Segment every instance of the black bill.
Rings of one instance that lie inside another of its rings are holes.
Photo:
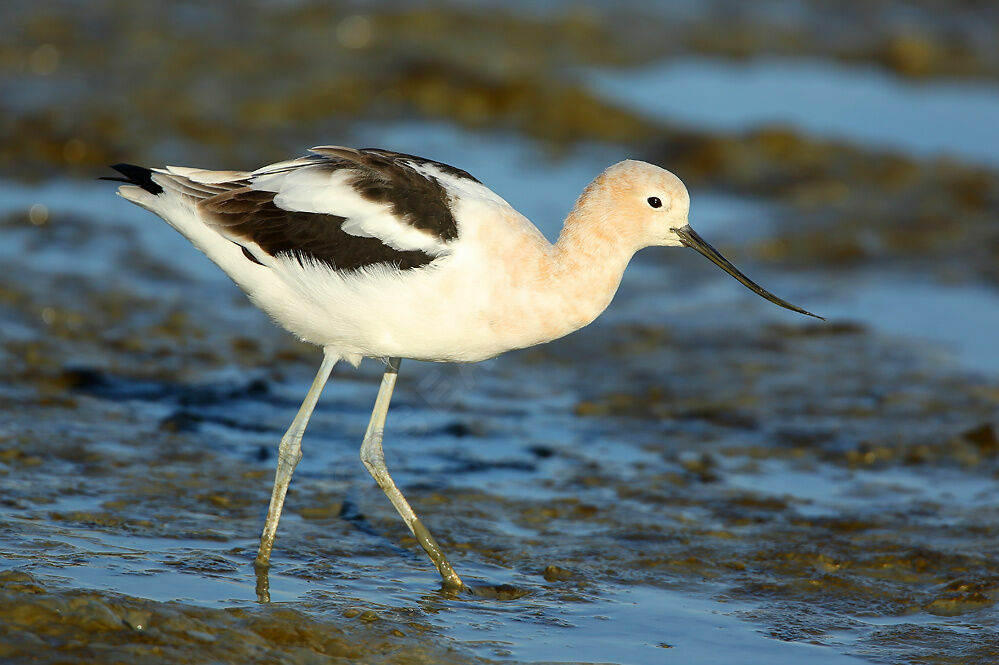
[[[761,287],[744,275],[712,246],[695,232],[688,224],[684,226],[673,230],[680,239],[682,244],[699,252],[747,287],[767,300],[787,309],[823,320],[825,319],[792,304],[774,295]]]

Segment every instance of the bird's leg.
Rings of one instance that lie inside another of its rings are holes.
[[[461,589],[463,584],[438,544],[417,516],[391,477],[386,467],[382,446],[384,426],[391,397],[397,377],[401,359],[397,358],[389,358],[387,363],[370,421],[360,451],[360,457],[365,466],[392,503],[420,544],[425,550],[441,575],[444,587],[451,589]]]
[[[259,550],[255,562],[258,573],[269,568],[269,560],[284,502],[294,469],[302,457],[301,448],[301,441],[309,420],[321,393],[339,356],[324,348],[324,357],[319,370],[294,420],[280,441],[275,479],[265,525],[261,537]]]

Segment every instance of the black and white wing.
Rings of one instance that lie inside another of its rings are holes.
[[[458,227],[453,210],[457,194],[447,184],[463,180],[484,190],[483,186],[466,172],[437,162],[381,150],[320,147],[306,157],[270,165],[220,185],[212,172],[170,168],[164,174],[180,180],[185,194],[195,198],[200,218],[224,237],[242,246],[249,259],[266,265],[266,257],[288,256],[323,263],[338,271],[352,271],[378,265],[390,265],[402,270],[424,267],[450,252],[449,244],[458,238]]]

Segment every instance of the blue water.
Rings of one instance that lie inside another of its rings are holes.
[[[674,59],[630,71],[606,70],[589,72],[582,77],[607,99],[651,117],[693,127],[730,132],[782,124],[815,136],[847,140],[861,146],[889,150],[922,157],[944,156],[994,166],[999,163],[999,84],[989,82],[915,81],[903,79],[871,65],[846,65],[820,60],[761,57],[742,62],[708,58],[691,57]]]

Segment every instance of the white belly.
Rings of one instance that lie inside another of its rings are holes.
[[[284,257],[274,269],[277,276],[250,293],[251,299],[275,321],[305,341],[337,350],[342,356],[401,357],[432,361],[473,362],[491,358],[501,353],[551,339],[544,326],[530,326],[530,321],[518,316],[518,325],[509,325],[511,313],[521,309],[531,311],[530,295],[515,290],[502,274],[459,252],[424,268],[399,271],[389,266],[343,275],[319,263],[302,265],[296,260]]]

